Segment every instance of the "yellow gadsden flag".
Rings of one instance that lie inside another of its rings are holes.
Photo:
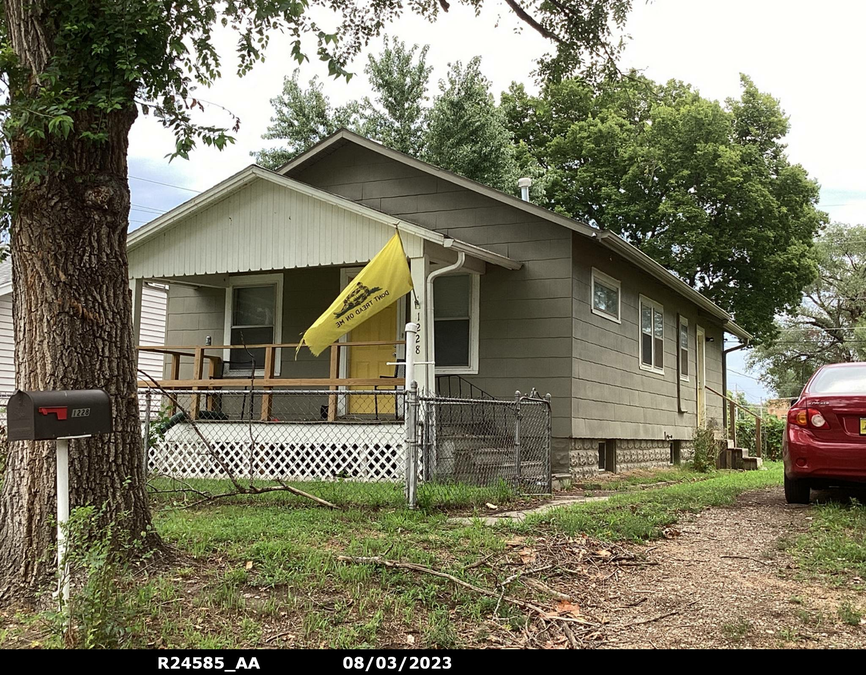
[[[399,234],[397,232],[382,249],[349,284],[330,306],[303,335],[301,345],[306,345],[316,357],[342,336],[401,298],[413,288],[410,271]]]

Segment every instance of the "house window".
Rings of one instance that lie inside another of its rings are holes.
[[[281,317],[282,275],[257,275],[253,276],[233,278],[227,292],[227,301],[226,314],[227,319],[226,332],[231,345],[273,344],[279,342]],[[227,371],[233,374],[250,373],[254,366],[257,373],[263,373],[266,349],[262,347],[254,348],[226,349]]]
[[[591,279],[592,312],[615,322],[620,323],[620,294],[621,286],[619,281],[593,268]]]
[[[478,349],[478,298],[479,276],[471,274],[449,275],[436,278],[434,282],[434,341],[436,369],[438,373],[477,373]]]
[[[688,322],[686,318],[680,316],[679,331],[679,344],[678,355],[680,367],[680,378],[687,381],[689,380],[689,335]]]
[[[641,332],[640,353],[640,367],[663,375],[664,329],[664,311],[662,305],[640,295],[640,328]]]

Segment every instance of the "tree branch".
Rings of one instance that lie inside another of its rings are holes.
[[[560,44],[564,42],[561,38],[550,31],[543,26],[530,15],[514,0],[505,0],[506,4],[511,8],[520,19],[526,23],[544,37]]]

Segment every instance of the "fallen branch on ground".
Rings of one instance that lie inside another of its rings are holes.
[[[514,605],[533,612],[547,620],[571,620],[566,617],[559,617],[551,616],[551,613],[533,604],[510,596],[502,595],[495,591],[480,587],[460,579],[450,574],[414,563],[387,560],[378,556],[367,557],[341,556],[336,559],[342,562],[350,562],[358,564],[371,564],[391,568],[405,569],[423,573],[445,579],[456,585],[487,597],[501,599]]]
[[[152,382],[153,386],[171,401],[174,406],[183,413],[184,419],[190,426],[205,446],[208,453],[217,463],[233,487],[235,491],[216,494],[209,494],[193,489],[192,491],[204,495],[202,499],[190,505],[191,508],[213,500],[234,496],[241,494],[252,495],[264,494],[271,492],[285,491],[311,500],[323,506],[333,509],[340,509],[337,505],[287,484],[281,480],[277,480],[278,486],[266,486],[258,487],[252,484],[244,485],[239,482],[223,459],[210,442],[204,435],[187,409],[179,403],[176,397],[164,388],[149,374],[140,369],[139,373]]]
[[[748,560],[759,563],[765,565],[770,565],[774,563],[766,561],[751,557],[747,556],[733,555],[721,555],[720,558],[727,559],[737,559]]]
[[[696,604],[697,601],[693,601],[677,609],[646,619],[636,621],[616,627],[619,628],[627,628],[650,623],[679,614],[681,610]]]

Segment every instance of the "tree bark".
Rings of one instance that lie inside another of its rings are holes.
[[[103,521],[117,523],[118,531],[132,538],[150,531],[150,514],[146,496],[136,388],[137,357],[134,343],[126,245],[130,197],[127,180],[128,135],[137,114],[130,91],[128,107],[105,115],[86,112],[74,113],[75,130],[65,139],[53,136],[39,142],[22,135],[11,139],[13,167],[45,161],[40,182],[12,181],[16,204],[11,226],[16,377],[17,388],[28,390],[104,388],[111,396],[114,433],[104,436],[70,441],[70,507],[91,505],[103,510]],[[52,522],[56,511],[54,442],[16,442],[11,444],[0,496],[0,600],[28,600],[51,577],[56,563],[48,553],[56,538]],[[45,53],[50,51],[50,37],[36,28],[11,37],[21,63],[37,72],[46,62]],[[80,131],[99,128],[107,133],[107,141],[81,140]],[[25,0],[6,0],[7,18],[11,10]]]

